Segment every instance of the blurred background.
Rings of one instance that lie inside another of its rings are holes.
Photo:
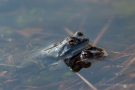
[[[101,47],[105,48],[109,52],[110,56],[108,59],[113,61],[118,65],[123,65],[123,67],[119,68],[103,61],[98,62],[94,62],[89,69],[84,69],[79,72],[82,75],[98,89],[102,90],[106,89],[107,90],[113,89],[126,90],[128,89],[133,90],[134,86],[135,79],[134,72],[134,57],[135,25],[135,0],[0,0],[0,57],[1,64],[14,65],[12,64],[19,65],[23,61],[30,55],[32,50],[36,48],[41,48],[51,44],[59,41],[77,31],[82,31],[86,37],[90,38],[90,42]],[[6,71],[1,68],[0,71],[0,90],[49,90],[90,90],[91,88],[86,84],[77,76],[67,68],[67,69],[60,70],[40,73],[34,75],[28,74],[23,75],[17,78],[16,75],[12,74],[12,70]],[[117,74],[122,71],[122,74]]]

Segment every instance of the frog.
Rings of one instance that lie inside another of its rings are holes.
[[[95,46],[93,46],[93,45],[89,43],[87,48],[78,54],[72,57],[70,60],[66,59],[63,61],[65,62],[67,66],[69,66],[71,71],[75,72],[79,72],[82,68],[89,68],[91,65],[91,60],[96,59],[101,59],[107,57],[108,55],[107,51],[105,49]]]
[[[53,66],[56,70],[57,66],[59,68],[61,62],[63,62],[68,59],[69,60],[73,58],[73,57],[78,55],[79,54],[88,47],[89,41],[89,39],[85,37],[83,33],[79,31],[78,31],[72,36],[67,37],[59,42],[53,44],[45,48],[34,53],[30,55],[30,60],[29,60],[26,62],[24,62],[19,65],[19,69],[13,71],[20,71],[24,70],[24,71],[31,68],[32,67],[38,68],[35,66],[41,66],[42,68],[47,67],[52,68]],[[52,60],[49,59],[54,59]]]

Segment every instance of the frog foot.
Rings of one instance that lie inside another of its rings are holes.
[[[106,50],[103,49],[101,52],[103,53],[103,57],[108,57],[109,55]]]
[[[93,54],[95,59],[100,59],[104,58],[108,56],[108,53],[104,50]]]

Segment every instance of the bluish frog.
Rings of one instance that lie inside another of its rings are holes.
[[[27,69],[34,66],[35,68],[35,65],[40,66],[47,67],[45,66],[53,67],[53,65],[55,69],[55,66],[59,66],[60,63],[64,61],[62,60],[69,60],[74,56],[78,55],[80,53],[88,47],[89,39],[85,37],[83,33],[78,31],[74,34],[75,35],[66,38],[59,42],[54,44],[31,55],[30,56],[31,59],[27,62],[23,63],[20,65],[20,69],[24,70],[28,70]],[[54,63],[51,61],[55,61],[55,63]],[[50,60],[50,59],[54,59],[55,60]],[[59,61],[57,64],[58,59]]]
[[[88,46],[89,40],[88,38],[85,38],[82,32],[77,32],[73,35],[74,36],[68,37],[64,39],[58,43],[53,44],[53,45],[48,47],[47,49],[42,49],[44,50],[39,51],[39,54],[36,53],[35,58],[38,59],[40,58],[40,60],[45,58],[43,57],[52,57],[60,59],[65,59],[69,58],[68,59],[75,55],[76,55],[86,48]]]

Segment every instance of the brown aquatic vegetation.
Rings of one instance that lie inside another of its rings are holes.
[[[4,76],[7,72],[8,71],[4,71],[0,72],[0,77]]]
[[[135,51],[133,54],[132,52],[132,55],[128,56],[129,58],[125,60],[120,64],[124,66],[126,66],[121,70],[119,71],[118,75],[117,75],[114,77],[113,77],[109,80],[104,83],[110,83],[114,81],[117,81],[117,83],[115,83],[109,87],[106,88],[106,90],[114,89],[125,90],[129,89],[130,90],[132,87],[133,89],[134,77],[135,79],[134,72],[134,68],[133,70],[131,69],[128,70],[128,72],[124,72],[130,67],[133,67],[130,65],[132,65],[135,59],[134,56],[135,58],[135,53],[134,55]],[[131,52],[130,50],[133,50],[134,52],[134,44],[130,46],[123,51],[114,58],[116,59],[112,59],[116,61],[117,60],[121,57],[120,56],[122,57],[123,56],[124,58],[125,54],[123,53],[129,54],[127,53],[131,54]],[[125,78],[126,79],[121,79],[121,78]]]
[[[108,23],[104,26],[96,38],[93,43],[93,45],[96,45],[101,38],[109,27],[111,23],[113,18],[111,18]]]
[[[21,35],[26,36],[30,36],[34,34],[40,33],[43,29],[39,28],[26,28],[23,30],[17,30],[16,32],[20,34]]]

